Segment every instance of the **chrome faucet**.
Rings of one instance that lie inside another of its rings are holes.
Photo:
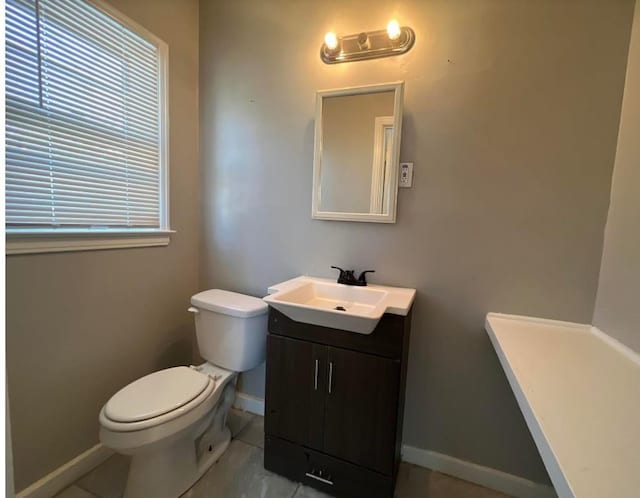
[[[366,274],[375,272],[375,270],[366,270],[361,272],[358,278],[355,277],[355,270],[344,270],[336,266],[331,266],[332,269],[336,269],[340,271],[337,281],[337,283],[342,284],[356,286],[367,286]]]

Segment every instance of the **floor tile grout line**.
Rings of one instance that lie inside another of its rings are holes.
[[[263,446],[254,443],[241,438],[244,433],[249,431],[253,423],[257,420],[259,416],[254,415],[252,419],[244,426],[242,430],[237,433],[237,435],[233,438],[243,442],[251,446],[259,448],[264,450]],[[264,433],[262,438],[264,443]]]
[[[99,465],[93,469],[77,479],[69,487],[74,486],[88,493],[93,497],[98,498],[103,498],[98,495],[97,495],[92,491],[88,489],[87,489],[79,482],[91,472],[101,466]]]
[[[81,485],[79,483],[79,479],[77,481],[70,485],[67,489],[74,486],[89,494],[92,497],[99,498],[103,498],[98,495],[97,495],[92,491],[87,489]]]
[[[239,431],[233,439],[240,439],[240,438],[244,433],[244,432],[248,430],[249,424],[247,424],[243,429]]]
[[[264,448],[258,444],[252,443],[252,442],[241,439],[238,437],[235,438],[235,439],[244,443],[255,448],[260,448],[258,449],[264,450]]]
[[[82,490],[91,495],[91,497],[100,498],[105,498],[98,495],[96,494],[92,491],[87,489],[76,482],[76,483],[72,484]]]
[[[293,492],[293,493],[290,498],[295,498],[297,494],[299,489],[300,489],[301,483],[296,483],[296,486]]]
[[[235,438],[239,438],[239,436],[240,436],[249,429],[255,420],[256,418],[255,414],[242,428],[236,435]]]

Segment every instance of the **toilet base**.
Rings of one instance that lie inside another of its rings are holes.
[[[235,390],[232,382],[226,386],[220,401],[209,416],[186,433],[165,443],[161,447],[149,448],[149,451],[133,453],[124,495],[124,498],[177,498],[195,484],[222,455],[230,443],[231,433],[226,424],[227,415],[233,401]]]

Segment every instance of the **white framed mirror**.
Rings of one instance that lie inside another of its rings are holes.
[[[390,83],[321,91],[317,91],[315,129],[315,147],[313,173],[312,218],[329,220],[394,223],[396,219],[398,180],[398,169],[401,133],[404,82]]]

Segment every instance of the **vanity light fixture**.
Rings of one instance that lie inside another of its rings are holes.
[[[398,55],[405,53],[411,49],[415,40],[415,33],[409,26],[400,26],[396,20],[391,20],[385,29],[342,36],[338,36],[332,32],[326,33],[320,52],[321,60],[327,64],[332,64],[377,58]]]

